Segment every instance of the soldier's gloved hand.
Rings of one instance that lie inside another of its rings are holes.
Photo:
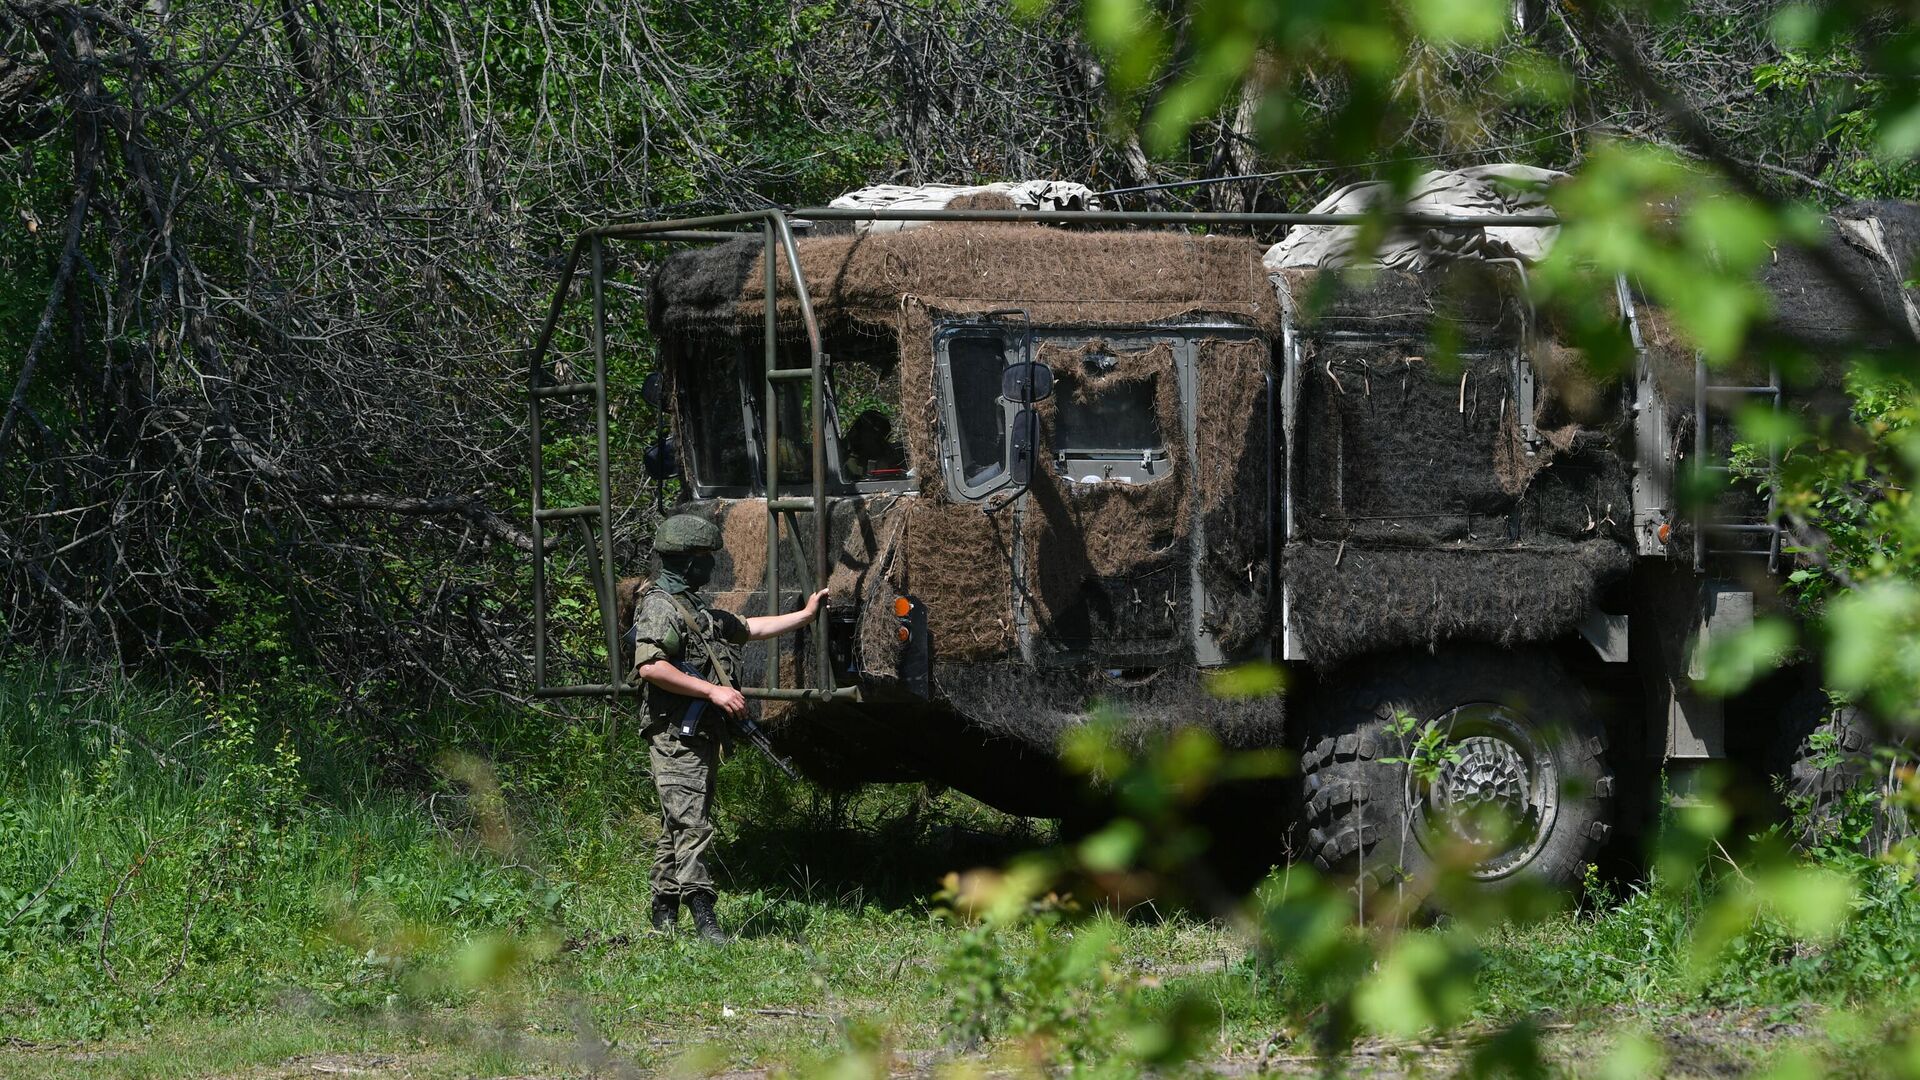
[[[738,690],[728,687],[715,685],[707,696],[710,703],[732,717],[744,716],[746,712],[746,699]]]

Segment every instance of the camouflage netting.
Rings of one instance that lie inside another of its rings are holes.
[[[1780,246],[1761,271],[1760,279],[1771,298],[1774,323],[1784,333],[1814,344],[1870,343],[1891,346],[1920,332],[1911,290],[1901,288],[1916,255],[1920,253],[1920,207],[1890,202],[1869,202],[1844,207],[1827,219],[1831,234],[1823,250],[1861,290],[1832,281],[1807,252],[1795,246]],[[1862,308],[1862,302],[1885,313],[1898,330],[1885,327]]]
[[[714,582],[726,585],[711,598],[715,605],[744,616],[771,613],[754,607],[765,603],[763,594],[766,569],[768,518],[764,504],[749,500],[726,500],[718,502],[715,517],[722,531],[722,548],[716,555]],[[787,560],[783,560],[781,569],[790,573]]]
[[[1295,479],[1295,537],[1284,557],[1293,622],[1309,658],[1327,665],[1358,654],[1462,639],[1512,644],[1571,632],[1602,584],[1630,568],[1631,498],[1623,460],[1626,432],[1613,429],[1622,414],[1604,407],[1609,392],[1553,342],[1529,337],[1513,298],[1515,283],[1481,267],[1468,271],[1490,288],[1460,291],[1461,275],[1379,275],[1356,289],[1323,298],[1301,340],[1300,448]],[[1515,366],[1531,339],[1528,359],[1537,366],[1534,446],[1522,436]],[[1290,274],[1285,283],[1301,296],[1318,284]],[[1450,340],[1459,348],[1442,352],[1437,343]]]
[[[880,587],[886,558],[904,522],[904,515],[895,513],[901,500],[896,495],[876,494],[865,499],[844,501],[845,510],[836,509],[833,533],[838,542],[838,554],[830,570],[828,585],[834,604],[847,604],[867,597]]]
[[[1515,340],[1525,321],[1513,272],[1504,267],[1478,263],[1464,263],[1422,273],[1394,270],[1348,273],[1314,270],[1281,270],[1271,274],[1271,285],[1301,331],[1311,333],[1339,332],[1405,336],[1423,340],[1437,325],[1443,325],[1465,345],[1490,340]]]
[[[798,244],[798,255],[820,327],[830,339],[886,337],[898,350],[908,462],[920,479],[921,496],[909,510],[887,573],[925,604],[939,656],[953,661],[1004,659],[1012,649],[1011,521],[984,515],[978,505],[950,501],[938,451],[932,341],[935,322],[1012,306],[1027,308],[1036,324],[1055,326],[1139,325],[1216,318],[1277,331],[1278,311],[1254,241],[1173,233],[1064,230],[1030,225],[932,225],[904,232],[818,237]],[[656,331],[669,338],[736,337],[756,349],[764,312],[760,243],[753,239],[678,254],[663,267],[654,287],[649,313]],[[1152,514],[1099,524],[1102,534],[1086,547],[1115,552],[1156,551],[1166,546]],[[782,337],[795,338],[802,326],[785,260],[778,265],[781,287],[777,317]],[[861,639],[877,653],[893,625],[862,628]],[[1040,592],[1060,599],[1067,580],[1055,573]],[[1074,506],[1075,520],[1092,523],[1084,503]],[[1093,496],[1101,502],[1139,498],[1124,494]],[[1180,432],[1177,411],[1163,429]],[[886,661],[876,655],[867,661],[877,671]]]
[[[1461,545],[1438,548],[1373,548],[1327,541],[1309,541],[1287,544],[1284,571],[1294,604],[1293,621],[1314,663],[1323,665],[1351,656],[1400,648],[1431,649],[1448,640],[1486,641],[1506,645],[1554,639],[1571,633],[1592,605],[1598,583],[1623,575],[1632,564],[1632,548],[1609,538],[1549,547],[1496,549]]]
[[[1200,344],[1196,397],[1196,475],[1205,552],[1200,568],[1209,606],[1201,622],[1228,654],[1250,647],[1268,630],[1271,564],[1268,554],[1274,509],[1270,506],[1274,482],[1271,440],[1274,379],[1270,379],[1269,348],[1264,340],[1204,339]]]
[[[1231,749],[1279,746],[1284,732],[1285,704],[1284,697],[1228,698],[1214,695],[1205,684],[1211,676],[1189,664],[1170,665],[1144,672],[1115,672],[1088,666],[1040,669],[1012,663],[980,663],[936,668],[935,678],[944,685],[965,686],[966,698],[956,703],[973,725],[1050,754],[1063,735],[1087,723],[1087,702],[1104,701],[1113,704],[1127,720],[1119,736],[1132,743],[1189,726],[1203,727]]]
[[[1134,325],[1220,315],[1277,329],[1277,307],[1260,261],[1261,247],[1252,240],[1163,232],[1067,230],[1028,225],[940,224],[899,232],[813,238],[798,244],[798,257],[823,331],[843,330],[848,323],[896,329],[904,304],[955,312],[981,312],[1011,305],[1027,307],[1036,323],[1050,325]],[[706,331],[757,336],[764,307],[759,241],[748,240],[678,253],[663,265],[650,298],[649,319],[662,336]],[[796,333],[802,325],[786,260],[779,261],[781,332]]]
[[[763,245],[757,237],[744,238],[706,247],[685,247],[669,257],[655,277],[648,295],[647,321],[658,337],[667,338],[705,331],[738,334],[740,327],[734,313],[750,275],[760,263]]]
[[[845,781],[934,776],[1030,813],[1053,784],[1032,781],[1096,699],[1118,704],[1134,740],[1185,724],[1203,725],[1233,746],[1271,746],[1283,739],[1281,702],[1215,700],[1188,652],[1193,546],[1208,604],[1200,623],[1229,654],[1256,645],[1272,628],[1270,468],[1278,464],[1268,423],[1282,309],[1290,312],[1303,358],[1294,495],[1298,533],[1281,560],[1294,628],[1315,663],[1467,639],[1509,645],[1570,635],[1604,586],[1632,569],[1628,415],[1620,386],[1599,380],[1553,326],[1531,327],[1513,267],[1455,260],[1415,273],[1264,269],[1259,244],[1233,239],[1013,225],[933,225],[900,233],[809,237],[798,252],[830,355],[886,370],[882,399],[891,405],[919,493],[838,501],[832,522],[834,604],[862,611],[853,660],[873,692],[865,703],[817,709],[786,734],[809,771]],[[1040,407],[1043,455],[1023,519],[950,498],[939,449],[933,341],[939,325],[1005,307],[1027,308],[1037,326],[1069,328],[1088,345],[1043,344],[1038,358],[1058,374],[1055,398]],[[650,316],[673,369],[720,371],[739,352],[755,364],[762,336],[761,241],[751,238],[670,259],[650,297]],[[1080,483],[1061,475],[1051,452],[1062,405],[1101,387],[1146,382],[1169,475],[1148,484]],[[1870,205],[1839,211],[1829,253],[1864,283],[1878,307],[1914,322],[1913,298],[1897,285],[1920,244],[1920,217],[1911,208]],[[1782,333],[1818,342],[1858,335],[1867,317],[1798,253],[1785,247],[1763,273]],[[765,514],[755,501],[714,503],[728,543],[716,579],[724,606],[755,613],[764,609]],[[902,655],[889,600],[912,594],[928,615],[936,704],[887,713]],[[1658,386],[1683,407],[1694,395],[1695,353],[1664,312],[1641,300],[1637,319]],[[1247,335],[1199,336],[1189,445],[1167,347],[1139,348],[1139,328],[1205,321],[1246,327]],[[782,351],[798,362],[806,341],[784,262],[775,319]],[[1524,440],[1512,365],[1524,354],[1536,372],[1535,442]],[[1692,453],[1692,410],[1674,408],[1674,450]],[[1033,631],[1027,664],[1014,629],[1022,604]],[[1732,369],[1715,381],[1763,383],[1764,376]],[[1014,582],[1015,544],[1024,545],[1025,581]],[[1084,361],[1098,352],[1121,360],[1109,371]],[[757,678],[765,651],[749,651],[748,677]],[[793,648],[782,651],[783,679],[795,677]],[[801,580],[787,555],[782,574],[793,591]],[[1722,450],[1730,433],[1715,427],[1706,437]]]
[[[856,664],[880,682],[900,667],[891,595],[916,596],[929,618],[936,696],[954,703],[980,738],[1048,752],[1097,697],[1120,700],[1140,731],[1201,722],[1231,742],[1270,746],[1280,730],[1276,703],[1221,703],[1200,692],[1187,643],[1190,551],[1197,543],[1208,608],[1200,622],[1231,653],[1271,632],[1270,489],[1270,351],[1279,349],[1282,310],[1291,313],[1303,359],[1294,493],[1297,531],[1283,558],[1294,626],[1315,663],[1460,639],[1512,644],[1570,634],[1603,586],[1631,569],[1630,434],[1620,386],[1598,380],[1552,326],[1529,327],[1517,268],[1476,260],[1441,262],[1419,273],[1265,268],[1256,242],[1178,233],[941,223],[907,231],[808,237],[797,253],[830,355],[885,357],[917,496],[867,498],[864,511],[834,511],[835,604],[860,603]],[[1043,449],[1023,520],[951,498],[939,452],[933,340],[941,323],[1024,307],[1037,326],[1073,329],[1091,345],[1042,344],[1039,357],[1057,373],[1056,397],[1040,406]],[[671,358],[759,350],[763,317],[761,242],[753,237],[669,259],[650,297],[650,317]],[[1169,475],[1147,484],[1081,483],[1061,475],[1050,451],[1062,404],[1107,385],[1148,382]],[[1914,322],[1912,298],[1898,283],[1920,244],[1920,217],[1913,208],[1872,204],[1838,211],[1829,252],[1866,284],[1881,308]],[[1865,316],[1798,253],[1786,248],[1763,272],[1783,333],[1819,341],[1859,334]],[[1167,347],[1139,348],[1121,328],[1223,321],[1255,335],[1199,337],[1193,444],[1187,443]],[[765,554],[764,514],[751,501],[722,510],[728,545],[723,603],[756,604]],[[1662,310],[1639,302],[1639,325],[1657,383],[1673,403],[1692,400],[1695,354]],[[800,356],[805,336],[784,260],[775,317],[781,348]],[[1524,439],[1512,365],[1524,354],[1536,373],[1535,440]],[[1024,603],[1038,667],[1021,663],[1014,618]],[[1675,408],[1674,447],[1691,448],[1691,410]],[[1025,581],[1013,581],[1015,544],[1024,544]],[[1085,361],[1097,352],[1120,359],[1110,371]],[[1730,370],[1719,382],[1764,381]]]
[[[1589,426],[1610,414],[1608,394],[1567,349],[1536,339],[1540,434],[1532,453],[1522,444],[1511,364],[1526,327],[1512,270],[1468,263],[1423,273],[1265,272],[1255,243],[1175,234],[971,225],[806,240],[798,254],[830,353],[877,338],[898,352],[906,453],[921,486],[893,531],[842,557],[882,564],[887,587],[916,596],[926,608],[937,657],[946,663],[999,662],[1015,656],[1011,517],[949,499],[939,451],[932,339],[938,321],[1019,305],[1040,325],[1088,327],[1092,346],[1040,349],[1059,379],[1055,398],[1039,406],[1049,448],[1059,403],[1102,380],[1150,379],[1171,476],[1149,484],[1074,483],[1040,462],[1027,518],[1028,609],[1041,654],[1074,656],[1095,645],[1117,665],[1179,657],[1191,618],[1186,572],[1194,511],[1184,493],[1198,487],[1208,628],[1227,651],[1247,647],[1268,629],[1268,361],[1265,341],[1203,340],[1196,408],[1198,462],[1188,460],[1168,349],[1128,353],[1112,372],[1094,372],[1080,358],[1108,350],[1098,327],[1224,318],[1276,337],[1282,303],[1300,324],[1309,378],[1302,395],[1301,568],[1288,574],[1310,655],[1327,662],[1352,653],[1450,637],[1510,640],[1526,626],[1561,628],[1563,609],[1579,606],[1616,567],[1583,545],[1623,542],[1630,510],[1611,433]],[[653,307],[656,328],[673,335],[736,335],[753,348],[762,320],[760,245],[752,240],[676,257],[659,278]],[[1411,589],[1433,606],[1430,575],[1440,563],[1405,553],[1450,545],[1504,554],[1503,569],[1490,572],[1429,624],[1413,627]],[[867,604],[860,661],[871,674],[894,670],[898,646],[884,605]],[[777,325],[791,339],[801,325],[784,263]],[[1357,619],[1349,594],[1377,594],[1378,610]],[[1530,592],[1517,584],[1530,574],[1562,577],[1552,588]],[[1460,355],[1443,360],[1429,337],[1438,326]],[[1334,339],[1352,333],[1401,341],[1362,345]]]
[[[900,591],[924,604],[933,655],[953,660],[1002,660],[1013,652],[1012,522],[1010,513],[984,514],[978,506],[950,504],[942,499],[923,496],[911,501],[897,559],[889,570]],[[890,632],[893,624],[889,615],[886,620]]]
[[[1597,523],[1626,509],[1624,479],[1611,434],[1567,420],[1557,425],[1550,390],[1536,407],[1537,443],[1530,451],[1520,432],[1511,350],[1439,359],[1413,352],[1413,342],[1303,341],[1304,380],[1300,422],[1310,435],[1301,448],[1295,494],[1298,532],[1310,538],[1409,546],[1544,538],[1582,539],[1592,535]]]
[[[830,521],[829,544],[836,552],[827,580],[831,605],[839,610],[886,610],[894,591],[885,569],[907,520],[898,496],[877,494],[861,500],[837,500]],[[713,596],[715,604],[743,614],[763,614],[768,610],[764,597],[767,515],[763,504],[755,500],[722,500],[718,503],[726,563],[716,565],[715,581],[725,586]],[[859,666],[888,674],[897,667],[891,623],[886,623],[882,633],[861,637],[855,660]],[[781,559],[782,591],[791,600],[797,599],[813,570],[799,568],[793,548],[787,544]],[[792,685],[791,661],[783,669],[783,677]],[[870,654],[877,654],[881,663],[875,665]],[[883,620],[869,620],[879,626]]]
[[[1222,648],[1241,649],[1265,631],[1267,601],[1267,346],[1264,340],[1201,339],[1197,409],[1197,475],[1184,446],[1171,349],[1164,344],[1129,351],[1097,336],[1082,346],[1042,348],[1038,357],[1057,372],[1054,400],[1042,406],[1043,445],[1050,445],[1061,402],[1126,381],[1151,380],[1155,414],[1169,458],[1167,479],[1143,484],[1080,483],[1061,477],[1051,461],[1038,463],[1028,517],[1029,592],[1039,669],[1012,663],[942,664],[935,676],[963,705],[970,722],[1037,749],[1052,751],[1061,735],[1086,721],[1089,702],[1110,701],[1128,719],[1122,737],[1135,741],[1187,725],[1202,725],[1231,746],[1274,746],[1283,735],[1283,703],[1277,698],[1241,702],[1216,698],[1201,685],[1207,676],[1185,658],[1191,614],[1187,564],[1196,509],[1182,496],[1198,484],[1198,511],[1209,550],[1202,571],[1212,606],[1206,619]],[[1118,363],[1104,373],[1087,364],[1085,357],[1112,355]],[[1101,645],[1096,659],[1083,652],[1092,641]],[[1070,666],[1045,666],[1048,657],[1068,661]],[[1116,671],[1130,661],[1144,664],[1140,669]]]

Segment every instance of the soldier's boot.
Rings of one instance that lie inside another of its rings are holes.
[[[677,927],[681,899],[675,895],[655,895],[652,900],[650,922],[654,930],[666,933],[673,933]]]
[[[698,892],[687,895],[687,903],[692,915],[694,932],[704,941],[715,944],[725,944],[734,940],[721,929],[714,912],[715,894],[707,892]]]

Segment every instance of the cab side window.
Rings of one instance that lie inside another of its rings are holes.
[[[936,350],[936,362],[942,387],[945,428],[943,450],[951,483],[963,497],[975,497],[999,485],[1005,473],[1006,411],[1001,397],[1003,373],[1007,365],[1007,345],[1004,335],[997,330],[968,328],[941,337]]]
[[[822,374],[824,481],[827,491],[837,494],[907,490],[916,482],[905,444],[907,426],[900,417],[901,385],[898,345],[892,335],[859,333],[825,337],[821,346],[825,362]],[[773,471],[782,496],[804,494],[813,484],[813,381],[808,378],[786,378],[773,382],[772,405],[769,409],[768,381],[761,372],[764,354],[758,342],[749,342],[727,378],[740,362],[746,364],[746,392],[752,428],[741,449],[756,493],[766,492],[766,474]],[[786,338],[776,342],[776,370],[804,373],[813,360],[807,340]],[[777,427],[772,463],[765,461],[768,424]],[[719,377],[702,371],[694,377]]]

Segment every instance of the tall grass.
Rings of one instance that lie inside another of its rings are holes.
[[[472,711],[419,719],[427,768],[399,777],[328,740],[322,723],[300,712],[300,696],[231,689],[221,696],[21,664],[0,671],[0,924],[0,1026],[14,1039],[56,1043],[111,1034],[156,1021],[232,1014],[291,1001],[330,1015],[460,1003],[472,995],[465,972],[503,941],[537,959],[568,943],[585,962],[532,964],[527,977],[559,997],[585,991],[610,1021],[639,1006],[656,1011],[715,996],[782,1006],[923,971],[928,897],[945,869],[996,862],[1047,837],[1033,826],[965,800],[908,787],[832,796],[788,783],[752,755],[722,768],[717,858],[727,920],[764,946],[713,956],[641,940],[657,812],[641,743],[630,728],[613,744],[604,721]],[[840,941],[829,959],[779,941]]]
[[[468,1049],[533,1022],[564,1044],[588,1028],[643,1066],[668,1066],[693,1043],[737,1064],[817,1061],[886,1046],[1029,1054],[1065,1067],[1127,1069],[1198,1057],[1313,1051],[1331,1001],[1382,1002],[1383,975],[1422,957],[1454,958],[1406,983],[1450,1000],[1448,1024],[1486,1032],[1544,1015],[1610,1030],[1621,1021],[1747,1007],[1899,1014],[1920,996],[1920,904],[1909,868],[1865,861],[1827,868],[1857,883],[1843,929],[1816,939],[1790,933],[1767,907],[1729,909],[1727,885],[1757,868],[1730,837],[1733,854],[1671,861],[1636,883],[1590,882],[1582,905],[1519,923],[1414,929],[1375,943],[1339,909],[1352,903],[1332,882],[1309,896],[1301,868],[1283,869],[1234,921],[1212,922],[1156,908],[1116,912],[1085,876],[1039,885],[1032,912],[977,924],[932,898],[945,871],[1029,865],[1051,830],[911,785],[835,796],[785,782],[752,755],[723,767],[717,857],[725,918],[744,940],[722,951],[642,932],[656,808],[632,725],[616,743],[598,719],[468,713],[418,719],[429,767],[401,775],[337,745],[292,701],[251,690],[205,693],[19,666],[0,672],[0,972],[0,1034],[26,1043],[59,1044],[144,1031],[229,1031],[249,1013],[311,1018],[314,1025],[484,1014],[491,1025]],[[222,1059],[245,1063],[322,1040],[290,1020]],[[1703,967],[1698,949],[1703,928],[1732,910],[1740,920]],[[1089,846],[1054,847],[1046,858],[1067,867]],[[166,1074],[158,1056],[128,1065],[128,1075]]]
[[[145,689],[120,680],[74,688],[56,671],[17,667],[0,678],[0,924],[0,1002],[16,1039],[62,1041],[180,1012],[246,1009],[294,992],[352,1009],[405,992],[407,966],[446,946],[447,933],[527,922],[553,914],[557,900],[536,876],[465,836],[466,821],[436,816],[428,799],[331,776],[314,785],[291,739],[250,710],[216,703],[191,692]]]

